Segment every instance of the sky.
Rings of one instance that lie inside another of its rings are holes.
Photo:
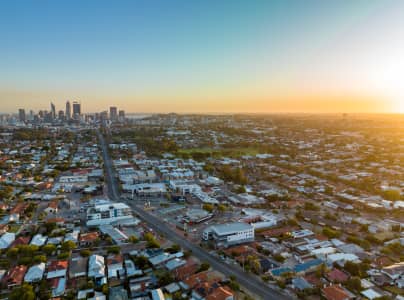
[[[51,101],[62,110],[66,101],[81,101],[84,113],[105,110],[112,105],[133,113],[167,112],[190,113],[273,113],[282,112],[335,113],[345,112],[380,113],[404,113],[404,1],[341,0],[337,1],[321,0],[240,1],[236,0],[132,0],[128,1],[80,0],[59,1],[49,0],[0,0],[0,112],[15,112],[20,108],[39,110],[48,109]]]

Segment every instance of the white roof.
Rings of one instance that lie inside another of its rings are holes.
[[[361,294],[365,297],[369,299],[373,299],[383,296],[372,289],[368,289],[361,292]]]
[[[0,249],[5,249],[9,247],[11,243],[15,240],[15,233],[9,233],[7,232],[1,236],[0,241]]]
[[[25,273],[24,281],[26,282],[30,282],[42,280],[45,269],[45,263],[40,263],[40,264],[30,267],[26,274]]]
[[[339,253],[336,253],[328,255],[327,260],[333,263],[333,262],[340,261],[358,261],[359,259],[356,255],[352,254]]]
[[[100,211],[104,211],[112,209],[111,208],[111,207],[115,209],[125,209],[130,207],[124,203],[107,203],[109,204],[104,204],[96,205],[95,208]]]
[[[101,277],[105,276],[105,263],[104,258],[103,256],[92,254],[89,259],[89,264],[88,277]]]
[[[211,230],[215,232],[216,234],[220,235],[233,234],[241,231],[250,230],[254,227],[249,224],[241,222],[234,222],[236,223],[231,223],[215,225],[211,227]]]

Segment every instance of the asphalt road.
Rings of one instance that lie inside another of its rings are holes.
[[[197,245],[190,242],[172,229],[171,229],[169,225],[163,221],[127,200],[126,202],[140,218],[156,231],[164,234],[166,238],[179,245],[184,249],[191,250],[193,255],[200,259],[201,261],[209,263],[211,267],[227,276],[234,276],[241,285],[252,292],[266,300],[274,300],[293,299],[292,297],[284,294],[280,291],[270,287],[256,277],[250,274],[244,272],[240,269],[234,266],[226,264]],[[118,183],[114,175],[114,171],[111,159],[110,159],[106,142],[102,135],[98,132],[99,139],[101,145],[106,173],[108,192],[109,199],[116,201],[121,201],[119,194]]]

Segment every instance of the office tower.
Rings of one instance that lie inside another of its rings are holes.
[[[79,102],[75,101],[73,103],[73,117],[76,121],[77,120],[80,118],[81,112],[81,104]]]
[[[19,121],[21,122],[25,122],[26,120],[25,109],[19,109]]]
[[[67,101],[66,104],[66,109],[65,111],[66,119],[69,120],[71,119],[71,105],[69,101]]]
[[[30,110],[29,119],[29,121],[33,121],[34,119],[34,111],[32,110]]]
[[[51,113],[50,111],[51,116],[51,120],[57,119],[56,118],[56,110],[55,106],[51,101]]]
[[[64,120],[65,117],[63,109],[62,111],[61,109],[58,113],[58,119],[60,120]]]
[[[110,107],[110,120],[112,121],[116,121],[118,117],[117,111],[117,107]]]
[[[100,114],[100,120],[102,121],[106,121],[108,118],[108,112],[106,111],[102,111]]]
[[[123,110],[119,110],[119,119],[123,120],[124,118],[125,120],[125,111]]]

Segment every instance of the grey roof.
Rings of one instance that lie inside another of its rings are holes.
[[[234,222],[236,223],[231,223],[216,225],[212,226],[211,229],[213,231],[217,234],[220,235],[232,234],[237,232],[242,231],[253,229],[253,227],[249,224],[241,222]]]

